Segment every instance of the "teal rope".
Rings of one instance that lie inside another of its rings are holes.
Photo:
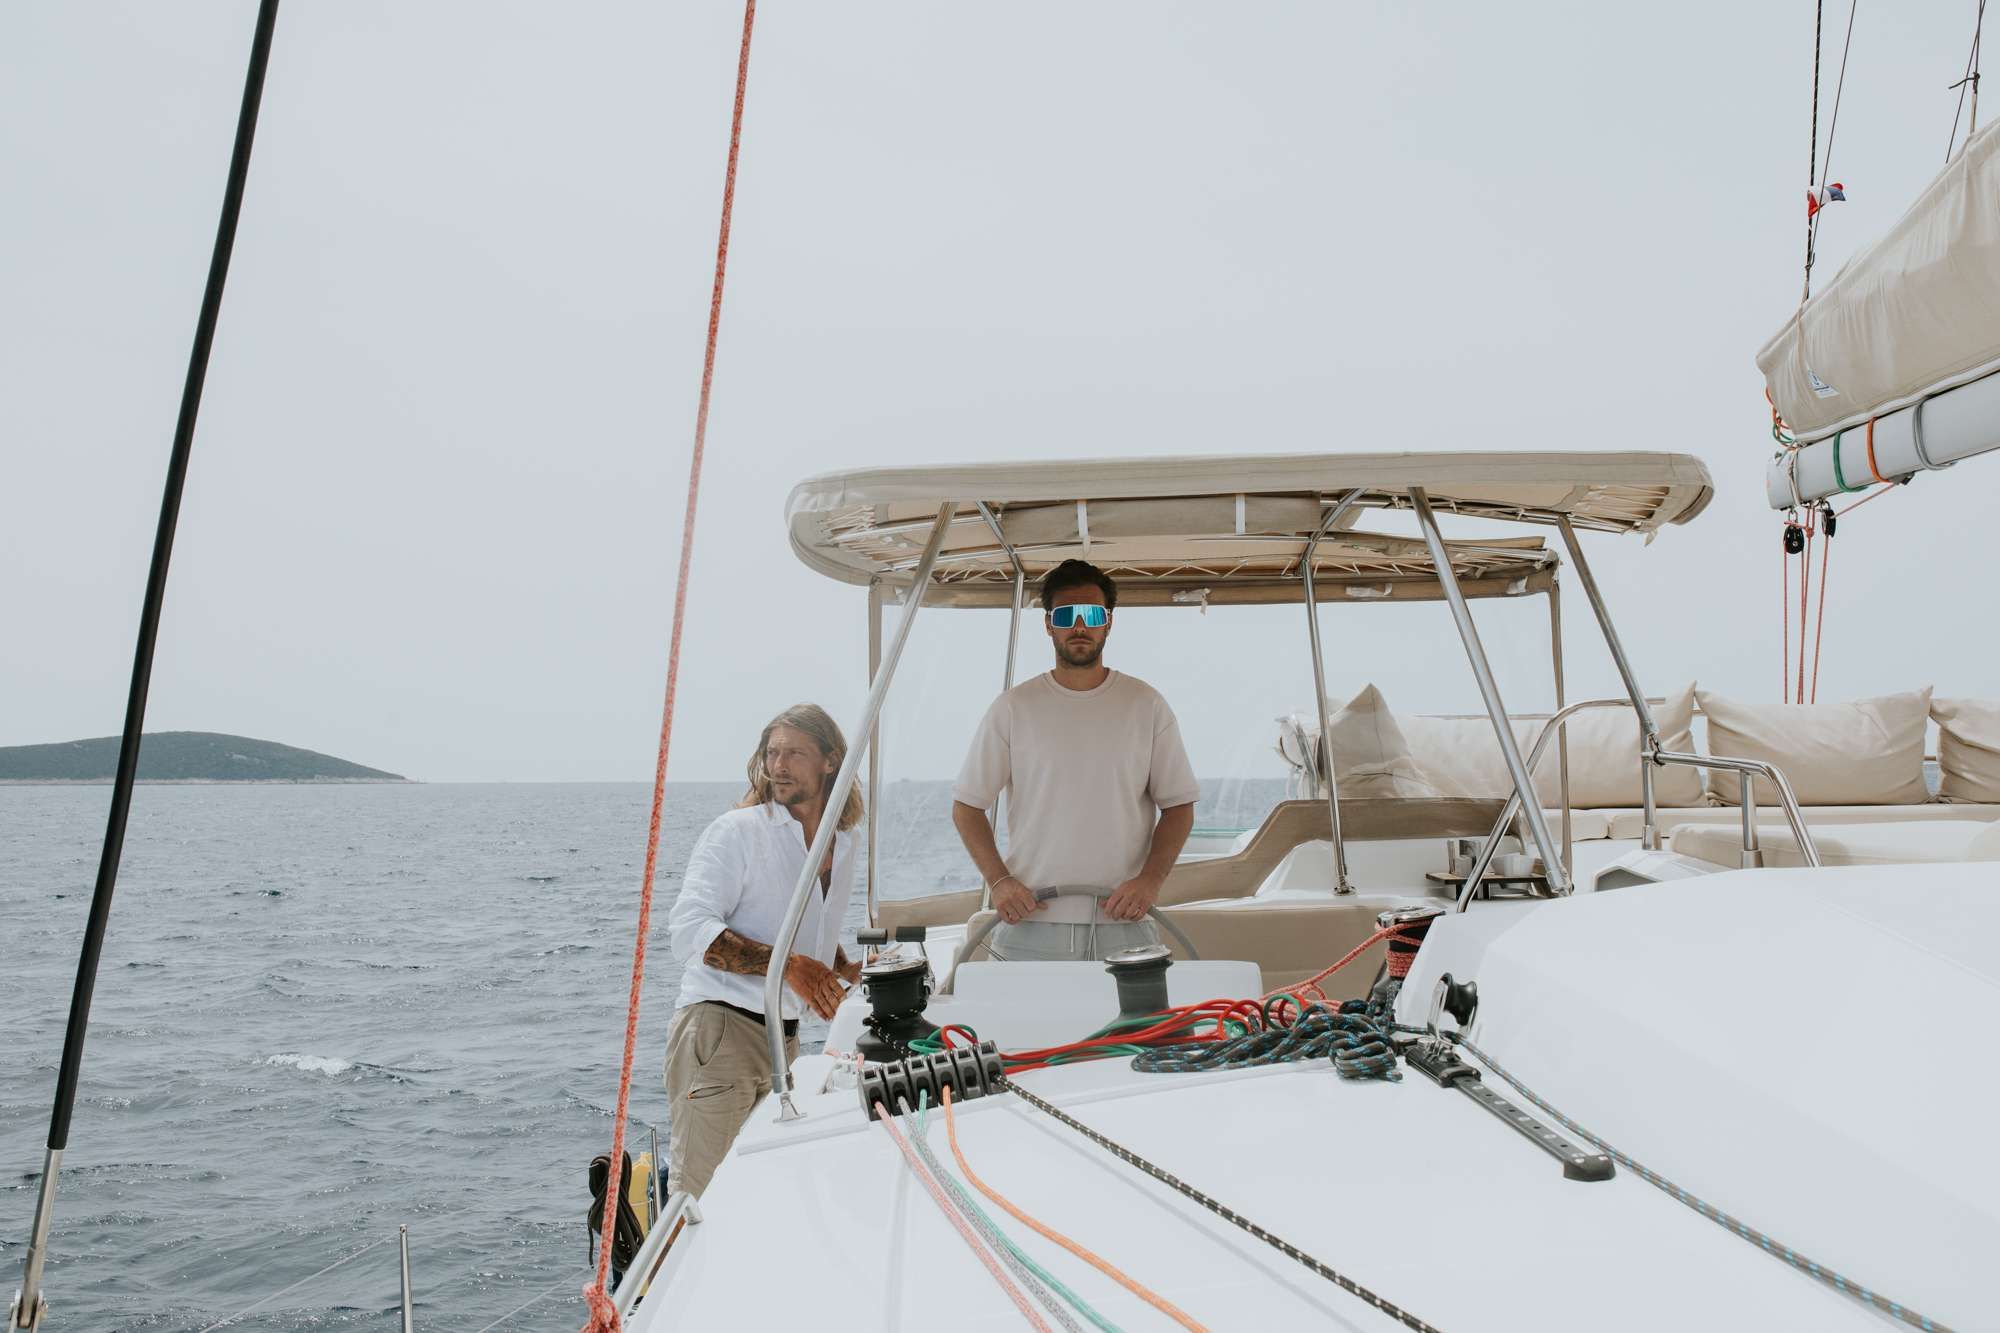
[[[1867,490],[1867,486],[1849,486],[1845,480],[1841,464],[1841,445],[1844,435],[1844,431],[1837,433],[1833,441],[1832,457],[1836,483],[1844,494]]]
[[[1013,1240],[952,1175],[943,1170],[927,1144],[928,1093],[920,1088],[918,1109],[914,1122],[913,1145],[937,1178],[943,1182],[960,1207],[983,1222],[985,1232],[999,1241],[1021,1263],[1086,1319],[1106,1333],[1123,1333],[1122,1329],[1097,1311],[1028,1255]]]

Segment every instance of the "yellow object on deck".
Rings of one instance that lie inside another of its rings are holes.
[[[649,1230],[653,1219],[651,1190],[654,1167],[652,1154],[646,1151],[635,1158],[627,1182],[626,1191],[627,1201],[640,1222],[640,1231],[642,1236]]]

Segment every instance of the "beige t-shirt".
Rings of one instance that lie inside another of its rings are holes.
[[[1200,793],[1173,713],[1158,691],[1135,678],[1113,670],[1102,685],[1086,692],[1067,689],[1046,672],[1000,695],[985,714],[952,792],[954,800],[990,812],[1002,791],[1008,795],[1006,859],[1009,869],[1031,889],[1078,886],[1113,889],[1143,868],[1160,810],[1198,801]],[[1092,909],[1087,899],[1053,901],[1035,920],[1088,921]]]

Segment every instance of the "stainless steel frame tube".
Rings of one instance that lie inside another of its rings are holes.
[[[1790,783],[1776,766],[1765,762],[1724,756],[1664,751],[1655,751],[1655,763],[1705,768],[1763,777],[1772,782],[1791,829],[1800,847],[1802,858],[1809,867],[1819,868],[1822,863]]]
[[[1756,821],[1756,808],[1753,776],[1746,772],[1739,774],[1740,806],[1742,825],[1742,848],[1740,862],[1741,868],[1758,868],[1764,864]]]
[[[1437,569],[1438,576],[1486,707],[1532,837],[1542,857],[1547,878],[1557,893],[1569,892],[1569,875],[1553,838],[1504,705],[1467,604],[1451,565],[1451,558],[1423,487],[1412,487],[1408,494]]]
[[[1456,906],[1457,912],[1466,910],[1520,806],[1520,794],[1516,792],[1509,794],[1487,839],[1461,886]],[[1587,709],[1630,706],[1626,699],[1599,699],[1582,701],[1562,707],[1544,724],[1528,754],[1526,763],[1531,775],[1538,766],[1551,739],[1561,735],[1561,728],[1570,716]]]
[[[1021,620],[1026,598],[1026,573],[1017,549],[1006,536],[997,516],[986,502],[978,502],[977,509],[1007,556],[1013,570],[1010,622],[1003,676],[1003,693],[1011,688],[1014,682]],[[997,846],[1000,831],[1004,826],[1006,797],[1004,791],[996,801],[992,821]],[[981,911],[991,907],[990,885],[982,888]]]
[[[413,1333],[413,1301],[407,1225],[399,1225],[400,1277],[400,1321],[401,1333]]]
[[[1304,548],[1300,564],[1310,640],[1314,682],[1314,696],[1319,724],[1319,750],[1323,765],[1335,871],[1334,894],[1351,894],[1355,891],[1349,877],[1341,828],[1337,782],[1334,769],[1313,565],[1318,544],[1358,501],[1363,493],[1359,488],[1345,494],[1324,517]]]
[[[1644,693],[1640,687],[1574,529],[1565,515],[1557,515],[1556,523],[1599,625],[1604,639],[1638,716],[1641,729],[1641,781],[1643,812],[1642,847],[1648,850],[1659,850],[1659,836],[1653,772],[1659,747],[1658,732]]]
[[[956,509],[956,502],[947,502],[940,507],[908,593],[898,627],[881,666],[877,669],[860,723],[852,733],[862,739],[845,756],[826,801],[825,808],[772,951],[764,988],[764,1008],[773,1086],[780,1100],[780,1122],[797,1118],[802,1114],[792,1102],[789,1070],[785,1058],[782,1012],[784,973],[811,892],[833,840],[837,816],[857,778],[863,750],[869,748],[890,685],[929,586],[929,580]]]
[[[1573,813],[1565,717],[1565,721],[1557,725],[1557,746],[1559,791],[1561,803],[1561,830],[1564,853],[1564,870],[1573,883],[1575,874]],[[1547,593],[1551,635],[1552,670],[1556,716],[1564,716],[1565,700],[1564,663],[1559,585],[1552,581]]]
[[[877,825],[881,769],[880,718],[871,727],[869,735],[866,824],[866,909],[869,926],[877,925],[878,884],[877,873]],[[883,589],[879,578],[869,583],[868,602],[868,678],[872,682],[879,668],[881,656]]]

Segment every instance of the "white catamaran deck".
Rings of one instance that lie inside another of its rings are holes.
[[[1975,1111],[2000,1082],[1959,1024],[1991,1010],[2000,981],[1989,947],[2000,920],[1987,866],[1912,867],[1894,900],[1868,870],[1750,872],[1551,902],[1489,907],[1438,922],[1405,991],[1406,1020],[1444,968],[1479,978],[1482,1008],[1471,1034],[1552,1102],[1625,1151],[1783,1242],[1957,1329],[2000,1326],[1982,1268],[2000,1240],[2000,1160]],[[1025,1073],[1023,1086],[1446,1333],[1482,1330],[1881,1328],[1895,1321],[1762,1251],[1622,1168],[1610,1182],[1567,1181],[1556,1162],[1469,1099],[1406,1068],[1400,1084],[1343,1081],[1323,1062],[1209,1074],[1139,1074],[1119,1060]],[[806,1118],[780,1127],[761,1106],[635,1318],[640,1331],[802,1320],[837,1328],[1018,1328],[1022,1319],[908,1170],[895,1146],[848,1089],[801,1099]],[[1396,1328],[1398,1323],[1004,1093],[959,1108],[960,1142],[975,1172],[1022,1208],[1111,1260],[1212,1328]],[[1013,1238],[1114,1322],[1133,1329],[1165,1326],[1160,1313],[988,1205]],[[928,1141],[955,1175],[941,1114],[931,1113]],[[1489,1072],[1486,1084],[1526,1105]]]

